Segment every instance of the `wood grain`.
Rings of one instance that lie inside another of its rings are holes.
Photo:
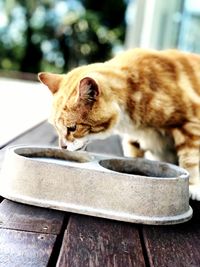
[[[178,225],[180,226],[162,227],[144,227],[143,231],[145,243],[147,250],[149,261],[151,267],[200,267],[200,230],[199,226],[195,225],[188,227]]]
[[[25,132],[21,134],[6,145],[16,145],[20,144],[29,145],[33,144],[36,145],[36,144],[41,145],[48,145],[57,143],[57,135],[53,127],[46,121],[45,121],[41,123],[32,128]]]
[[[195,201],[191,201],[190,203],[193,209],[194,214],[192,219],[189,222],[172,226],[164,226],[166,227],[158,226],[143,226],[143,235],[149,261],[151,267],[199,267],[200,265],[200,207],[200,202]]]
[[[98,153],[102,153],[109,154],[117,156],[122,156],[123,154],[122,148],[121,145],[120,137],[116,135],[114,136],[112,136],[104,140],[97,140],[93,141],[87,145],[87,146],[86,150],[89,151]]]
[[[59,234],[61,230],[64,220],[65,216],[64,212],[36,207],[25,205],[7,200],[4,200],[0,205],[0,228],[13,229],[33,232],[44,233]]]
[[[77,215],[72,215],[67,229],[65,233],[61,251],[58,262],[57,267],[94,267],[104,267],[102,266],[111,267],[144,267],[145,265],[140,241],[137,227],[135,225],[97,218]]]
[[[54,129],[53,128],[47,121],[44,122],[38,125],[24,133],[19,136],[13,140],[3,148],[0,148],[0,169],[2,164],[7,147],[17,145],[21,145],[50,146],[57,146],[57,136]]]
[[[46,234],[42,234],[19,231],[12,230],[0,229],[0,266],[3,267],[43,267],[48,266],[49,259],[51,255],[56,239],[56,235]]]

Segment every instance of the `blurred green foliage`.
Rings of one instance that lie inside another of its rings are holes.
[[[124,14],[126,6],[124,0],[107,0],[102,1],[86,0],[5,0],[0,0],[0,69],[36,73],[40,71],[44,71],[64,72],[78,65],[85,64],[97,61],[103,61],[112,55],[113,50],[122,45],[124,40],[125,30]]]

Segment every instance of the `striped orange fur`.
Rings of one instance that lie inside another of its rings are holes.
[[[186,53],[176,50],[157,51],[140,49],[138,48],[121,53],[112,59],[103,63],[97,63],[79,67],[66,74],[61,75],[43,72],[39,74],[40,81],[47,85],[54,95],[52,114],[50,120],[57,130],[62,148],[77,149],[90,139],[107,137],[113,133],[119,133],[123,138],[122,143],[125,156],[144,156],[170,162],[178,162],[180,166],[188,170],[190,174],[190,193],[192,198],[200,201],[200,181],[199,168],[200,156],[199,152],[200,140],[200,55]]]

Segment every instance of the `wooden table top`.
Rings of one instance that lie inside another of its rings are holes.
[[[1,198],[0,202],[0,267],[27,267],[31,266],[38,267],[48,266],[87,267],[144,267],[191,267],[200,266],[200,202],[191,202],[194,212],[192,220],[186,223],[172,226],[152,226],[120,222],[75,214],[25,205],[17,203]],[[16,144],[41,145],[55,145],[57,142],[57,136],[50,125],[44,122],[23,134],[8,144],[8,146]],[[105,141],[99,141],[89,145],[87,149],[90,151],[110,153],[121,156],[122,152],[118,137],[112,137]],[[2,147],[0,153],[0,162],[2,162],[5,148]]]

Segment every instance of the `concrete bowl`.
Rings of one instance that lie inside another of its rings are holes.
[[[135,223],[151,224],[155,225],[160,224],[173,224],[182,223],[188,220],[192,217],[192,210],[189,204],[189,174],[184,170],[174,165],[170,164],[142,159],[122,158],[85,152],[72,152],[61,150],[57,148],[17,146],[19,147],[12,147],[7,150],[0,174],[0,195],[6,198],[23,203],[71,212],[117,220]]]

